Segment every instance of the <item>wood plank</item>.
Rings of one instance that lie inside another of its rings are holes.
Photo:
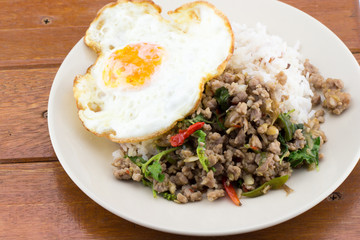
[[[17,29],[47,27],[83,26],[87,26],[95,16],[97,11],[106,4],[116,0],[95,0],[91,1],[83,0],[78,0],[56,1],[49,5],[40,0],[34,0],[30,2],[26,0],[16,0],[10,1],[4,0],[0,2],[0,17],[1,15],[0,29]],[[327,25],[332,23],[337,19],[341,19],[344,25],[348,26],[357,22],[354,19],[358,13],[358,1],[354,0],[345,0],[341,1],[333,0],[324,1],[318,0],[314,1],[300,0],[281,0],[284,2],[306,12]],[[41,21],[48,17],[49,23]],[[16,13],[12,13],[13,9],[17,9]]]
[[[19,0],[15,1],[0,1],[0,11],[2,11],[0,25],[0,45],[4,46],[0,54],[0,68],[6,68],[14,66],[20,66],[46,64],[60,64],[65,56],[75,44],[84,34],[88,25],[94,17],[96,12],[101,6],[109,1],[102,0],[92,1],[78,0],[58,1],[54,4],[43,4],[43,1],[38,0],[33,3],[25,0]],[[336,33],[345,43],[352,50],[360,50],[360,32],[359,25],[358,2],[355,0],[343,0],[345,1],[331,0],[327,1],[285,0],[284,2],[288,3],[308,13],[316,18]],[[43,25],[40,20],[47,16],[52,20],[49,24]],[[17,8],[17,12],[10,11],[15,7]]]
[[[344,1],[332,0],[315,0],[311,1],[305,0],[280,0],[286,3],[301,10],[310,15],[316,19],[321,22],[331,30],[352,50],[356,49],[360,50],[360,15],[359,0],[348,0]]]
[[[115,0],[91,0],[93,1],[82,0],[52,1],[50,5],[41,0],[34,0],[30,1],[26,0],[11,0],[13,1],[4,0],[0,2],[0,14],[1,18],[0,25],[0,29],[16,29],[39,28],[64,27],[69,26],[87,26],[95,16],[97,12],[101,7],[110,2]],[[12,11],[16,8],[16,12]]]
[[[60,64],[66,55],[72,48],[82,37],[85,33],[87,27],[56,27],[58,28],[38,29],[18,29],[8,30],[10,29],[0,30],[0,45],[5,47],[1,49],[0,60],[0,68],[4,69],[14,66],[23,66],[45,64]]]
[[[0,163],[15,159],[39,158],[54,159],[55,155],[49,137],[47,123],[47,119],[42,115],[47,109],[47,103],[50,90],[57,68],[48,68],[46,69],[6,70],[0,71],[0,137],[1,141],[0,148]]]
[[[73,238],[80,239],[103,239],[107,238],[118,239],[186,239],[190,237],[169,234],[160,232],[142,227],[129,222],[116,216],[102,208],[82,193],[66,174],[58,162],[50,162],[48,163],[9,164],[0,164],[0,181],[2,188],[0,188],[0,239],[21,239],[25,238],[40,239],[68,239]],[[358,164],[350,176],[336,191],[340,193],[342,197],[338,200],[330,201],[326,199],[309,211],[293,219],[279,225],[259,231],[241,235],[211,238],[210,239],[288,239],[291,231],[291,239],[356,239],[360,234],[360,203],[358,199],[360,192],[360,164]]]

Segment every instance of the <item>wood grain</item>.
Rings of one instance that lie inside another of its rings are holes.
[[[106,4],[116,0],[91,0],[93,1],[84,0],[51,1],[51,5],[41,0],[34,0],[30,1],[24,0],[14,0],[10,1],[6,0],[4,1],[0,1],[0,17],[1,15],[0,29],[28,29],[41,28],[45,29],[49,28],[60,27],[87,26],[95,16],[98,10]],[[17,12],[13,12],[15,8]]]
[[[51,162],[47,163],[9,164],[0,165],[0,181],[2,188],[0,188],[0,239],[21,239],[25,238],[40,239],[68,239],[72,238],[81,239],[102,239],[106,238],[121,239],[188,239],[188,237],[163,233],[136,225],[118,217],[107,211],[95,203],[80,191],[66,174],[58,162]],[[210,238],[210,239],[310,239],[316,233],[317,239],[356,239],[360,234],[360,229],[358,225],[360,221],[360,203],[357,198],[360,193],[360,164],[358,164],[350,176],[336,191],[342,194],[342,199],[333,201],[325,200],[309,211],[289,221],[273,227],[252,233],[234,236]],[[291,238],[289,236],[291,229]]]
[[[360,50],[360,16],[359,1],[355,0],[337,1],[339,0],[314,0],[310,1],[302,0],[281,0],[284,2],[303,11],[316,19],[322,23],[335,33],[351,50]]]
[[[79,27],[60,27],[44,29],[10,29],[0,30],[0,45],[5,47],[1,49],[0,60],[0,69],[6,69],[15,66],[22,66],[52,64],[60,64],[66,55],[72,48],[82,37],[85,33],[87,27]]]
[[[48,64],[60,64],[65,56],[75,44],[84,35],[89,23],[91,22],[99,8],[110,1],[101,0],[93,1],[78,0],[56,1],[54,5],[49,5],[39,0],[34,1],[19,0],[15,1],[0,1],[0,14],[1,18],[0,25],[0,45],[5,46],[0,53],[0,68],[4,69],[9,67]],[[360,49],[358,2],[354,0],[305,1],[285,0],[284,2],[288,3],[308,13],[323,23],[338,35],[350,49],[354,51]],[[47,18],[50,22],[44,25],[42,21]],[[10,10],[16,7],[16,12]]]
[[[0,148],[0,162],[13,161],[15,159],[25,161],[29,161],[30,158],[43,158],[47,159],[56,158],[50,142],[47,125],[47,119],[42,115],[47,109],[47,103],[50,90],[57,68],[42,68],[44,69],[8,70],[4,70],[0,71],[0,137],[1,141]]]

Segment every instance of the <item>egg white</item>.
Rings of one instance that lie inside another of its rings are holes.
[[[99,53],[99,57],[86,75],[77,77],[74,84],[74,93],[79,110],[79,116],[85,127],[92,132],[98,135],[104,135],[117,142],[126,142],[144,140],[159,135],[173,126],[178,120],[182,119],[195,110],[200,100],[205,81],[221,73],[232,52],[233,44],[233,38],[231,28],[226,18],[210,5],[200,2],[171,13],[170,15],[175,21],[170,22],[162,18],[156,5],[148,1],[140,2],[122,1],[104,8],[90,25],[85,38],[85,42]],[[161,63],[144,85],[137,87],[131,87],[124,85],[114,88],[106,87],[102,77],[108,57],[115,51],[128,45],[142,43],[156,44],[164,50]]]

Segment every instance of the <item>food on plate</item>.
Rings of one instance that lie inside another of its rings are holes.
[[[283,188],[288,192],[293,191],[286,184],[293,171],[304,166],[310,169],[318,169],[322,154],[318,152],[327,139],[319,124],[325,122],[325,111],[318,106],[321,102],[324,108],[335,114],[339,114],[349,107],[350,95],[342,90],[344,86],[341,80],[322,77],[318,69],[299,54],[299,44],[291,47],[281,38],[267,33],[265,26],[258,24],[254,29],[232,22],[235,38],[235,51],[223,73],[206,83],[200,105],[192,115],[179,122],[168,132],[159,137],[137,143],[122,143],[114,154],[115,177],[122,180],[132,180],[140,182],[152,189],[154,196],[160,195],[167,199],[180,203],[194,202],[207,198],[210,202],[228,195],[236,205],[241,205],[240,197],[255,197],[265,194],[271,189]]]
[[[319,125],[325,121],[325,109],[332,114],[342,114],[350,105],[350,95],[344,91],[342,80],[323,77],[318,69],[299,53],[300,43],[292,47],[279,37],[268,34],[265,26],[260,24],[252,28],[234,22],[230,24],[225,16],[213,6],[202,1],[185,4],[169,14],[173,21],[166,20],[160,15],[161,9],[151,1],[141,0],[136,1],[122,0],[104,7],[90,26],[85,37],[85,43],[99,54],[97,60],[84,76],[77,76],[74,82],[74,93],[79,111],[79,117],[89,131],[119,143],[119,149],[113,153],[114,176],[121,180],[133,180],[151,188],[155,197],[160,195],[166,199],[179,203],[195,202],[206,198],[211,201],[227,196],[239,207],[242,197],[252,198],[266,194],[269,190],[282,188],[288,193],[293,190],[285,184],[295,169],[302,167],[318,169],[321,158],[320,148],[328,140]]]
[[[90,131],[97,135],[106,137],[116,142],[136,142],[156,137],[170,130],[178,121],[183,119],[194,111],[199,105],[205,82],[222,73],[233,51],[233,34],[229,22],[225,16],[213,6],[205,2],[197,2],[186,4],[168,14],[172,20],[166,20],[160,14],[162,9],[150,0],[119,0],[118,2],[109,4],[99,11],[97,16],[86,32],[85,43],[99,54],[96,62],[90,67],[85,75],[76,77],[73,87],[78,109],[79,116],[84,126]]]

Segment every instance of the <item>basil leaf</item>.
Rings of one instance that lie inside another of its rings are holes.
[[[298,129],[302,129],[303,131],[304,127],[304,124],[300,123],[298,124],[294,124],[294,130],[296,131]]]
[[[226,111],[230,106],[230,95],[228,89],[225,87],[219,87],[215,92],[215,96],[214,96],[219,106],[222,111]]]
[[[291,164],[291,167],[296,167],[301,165],[305,163],[304,162],[310,165],[310,164],[314,163],[317,167],[319,163],[319,157],[320,141],[320,137],[318,137],[314,139],[310,137],[311,138],[307,141],[307,145],[302,149],[300,149],[296,151],[291,152],[289,156],[285,159]]]
[[[163,182],[164,180],[164,174],[162,174],[162,169],[161,165],[159,161],[158,161],[153,162],[150,166],[149,165],[147,169],[148,171],[148,175],[151,175],[152,178],[159,182]]]
[[[146,159],[145,161],[142,157],[138,156],[131,156],[125,155],[125,158],[129,158],[132,162],[136,164],[137,166],[142,167],[143,164],[146,163]]]
[[[282,113],[278,116],[277,121],[282,128],[284,132],[284,138],[285,142],[287,142],[293,139],[293,135],[295,131],[295,126],[290,120],[290,112],[286,113]]]
[[[278,141],[280,142],[281,152],[281,158],[283,157],[286,152],[288,152],[288,146],[283,135],[282,136],[281,131],[278,136]]]
[[[162,169],[161,168],[160,159],[165,155],[178,149],[180,148],[178,147],[174,148],[171,148],[167,150],[161,152],[155,155],[148,160],[148,161],[141,165],[141,169],[143,174],[147,177],[151,176],[151,177],[160,182],[161,182],[164,180],[164,176],[165,175],[161,174]]]
[[[195,118],[188,119],[184,119],[183,121],[187,127],[188,126],[189,126],[198,122],[204,122],[209,124],[213,124],[215,122],[211,121],[210,121],[206,119],[205,118],[202,114],[200,114],[194,117]]]

